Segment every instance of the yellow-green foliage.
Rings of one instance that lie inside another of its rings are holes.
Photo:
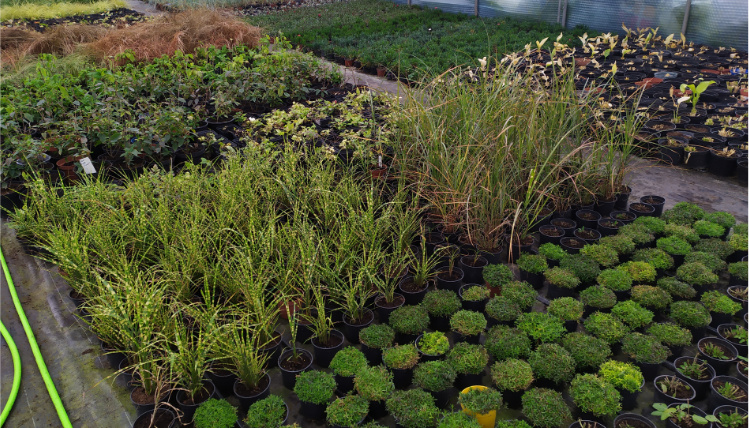
[[[64,2],[49,4],[42,6],[38,4],[27,4],[12,6],[6,6],[0,7],[0,20],[3,21],[14,19],[37,19],[60,18],[74,15],[98,13],[104,12],[116,8],[126,7],[127,3],[123,0],[103,0],[92,3],[86,4]]]

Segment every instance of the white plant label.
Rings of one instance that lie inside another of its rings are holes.
[[[380,155],[378,155],[378,167],[381,168],[382,168],[382,156]]]
[[[86,157],[81,159],[80,158],[80,163],[82,166],[86,174],[95,174],[96,170],[90,159],[91,158]]]

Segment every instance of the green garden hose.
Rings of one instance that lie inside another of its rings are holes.
[[[11,352],[14,369],[12,389],[0,416],[0,428],[4,425],[7,418],[13,406],[17,396],[20,385],[21,377],[21,362],[17,347],[12,337],[2,322],[0,320],[0,331]]]
[[[0,260],[13,302],[33,353],[39,370],[51,399],[54,405],[63,428],[72,428],[72,425],[67,414],[47,368],[38,345],[36,341],[32,330],[26,317],[16,292],[14,284],[1,247],[0,248]],[[0,425],[4,422],[6,416],[6,409],[3,409],[3,419]],[[15,372],[20,372],[20,364],[14,367]],[[5,329],[3,326],[3,336],[5,336]],[[17,379],[20,383],[20,374]],[[15,386],[15,378],[14,379],[14,388]]]

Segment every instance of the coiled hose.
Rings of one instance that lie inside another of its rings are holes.
[[[21,375],[21,362],[17,347],[12,337],[2,322],[0,320],[0,331],[11,352],[14,370],[13,377],[13,382],[11,391],[7,401],[0,415],[0,428],[4,425],[6,420],[12,409],[20,387]]]
[[[72,428],[72,425],[53,382],[45,363],[27,318],[26,317],[16,292],[14,284],[1,247],[0,248],[0,260],[14,305],[25,332],[39,370],[63,428]],[[17,388],[16,381],[20,386],[20,358],[16,366],[16,360],[18,357],[17,348],[14,357],[14,389],[2,413],[2,420],[0,420],[0,426],[3,425],[17,394]],[[6,337],[7,331],[3,325],[2,330],[3,337]],[[13,339],[6,338],[6,342],[10,345]],[[11,353],[16,346],[11,345]],[[7,337],[11,337],[8,333]]]

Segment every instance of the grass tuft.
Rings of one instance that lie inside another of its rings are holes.
[[[0,21],[59,18],[76,15],[99,13],[113,9],[127,7],[127,2],[123,0],[103,0],[85,4],[77,2],[64,2],[40,5],[35,3],[31,3],[12,5],[5,5],[0,8]]]

